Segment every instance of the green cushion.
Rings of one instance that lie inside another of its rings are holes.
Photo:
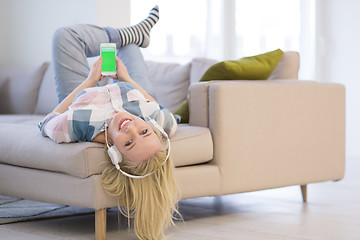
[[[188,99],[184,101],[178,109],[174,112],[172,113],[175,115],[179,115],[181,118],[181,123],[188,123],[189,121],[189,99]]]
[[[218,62],[211,66],[204,74],[199,81],[222,80],[263,80],[268,79],[280,60],[283,54],[283,51],[279,49],[273,51],[267,52],[262,54],[243,58],[236,60]],[[189,101],[185,100],[182,104],[174,113],[181,117],[181,123],[189,123]]]
[[[249,57],[245,57],[237,60],[225,61],[219,62],[211,66],[205,73],[199,81],[222,80],[264,80],[268,78],[271,74],[277,65],[283,55],[283,51],[279,49],[273,51],[262,54]]]

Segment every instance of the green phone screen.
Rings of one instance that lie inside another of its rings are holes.
[[[116,68],[115,53],[115,47],[102,47],[101,50],[101,55],[103,59],[102,66],[102,72],[116,72]]]

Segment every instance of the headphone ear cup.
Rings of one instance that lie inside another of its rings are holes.
[[[112,163],[117,167],[120,165],[118,164],[122,162],[122,156],[118,149],[117,150],[116,146],[111,146],[113,147],[110,147],[107,151],[108,154]]]

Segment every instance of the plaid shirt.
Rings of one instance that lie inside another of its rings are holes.
[[[76,97],[66,112],[62,113],[53,112],[47,115],[39,125],[40,130],[43,136],[49,137],[57,143],[68,142],[90,141],[105,130],[105,121],[110,122],[113,117],[117,112],[124,111],[137,116],[148,116],[156,121],[167,133],[171,137],[175,132],[177,128],[177,121],[170,111],[160,105],[145,98],[145,96],[130,83],[120,82],[105,86],[89,88],[81,91]]]

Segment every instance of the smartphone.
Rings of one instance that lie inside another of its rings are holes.
[[[102,74],[103,76],[107,76],[116,75],[116,63],[115,59],[116,51],[116,44],[114,43],[101,43],[100,46],[100,50],[103,61],[102,64]]]

